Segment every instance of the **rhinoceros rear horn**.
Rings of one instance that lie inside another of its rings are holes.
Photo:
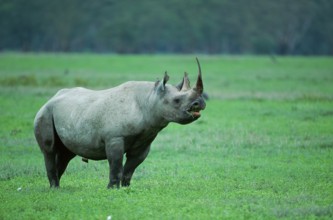
[[[202,79],[201,70],[200,64],[198,58],[196,58],[196,59],[198,66],[198,71],[199,71],[197,80],[196,85],[196,87],[194,89],[200,94],[204,93],[203,92],[203,83]]]

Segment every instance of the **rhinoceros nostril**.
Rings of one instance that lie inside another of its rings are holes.
[[[200,106],[200,102],[199,101],[196,101],[192,102],[188,110],[188,111],[193,112],[199,112],[201,110]]]
[[[196,101],[192,103],[192,107],[196,107],[194,108],[199,107],[199,103],[200,102]]]

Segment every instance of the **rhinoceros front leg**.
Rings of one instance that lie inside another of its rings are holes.
[[[124,168],[122,183],[122,186],[129,186],[133,174],[136,168],[144,161],[148,154],[150,150],[150,144],[149,146],[144,148],[139,151],[135,152],[127,152],[126,155],[126,162]]]
[[[106,143],[106,155],[109,163],[110,171],[108,188],[113,188],[116,186],[118,189],[120,186],[120,182],[122,178],[123,169],[122,160],[123,162],[124,144],[123,138],[114,138],[109,141],[109,143]]]

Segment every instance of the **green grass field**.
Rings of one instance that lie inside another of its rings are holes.
[[[130,187],[117,190],[107,190],[108,176],[108,161],[90,161],[87,165],[78,157],[72,160],[62,179],[60,189],[50,189],[44,167],[43,157],[33,135],[33,119],[39,108],[60,88],[80,86],[96,89],[108,88],[129,80],[139,80],[154,81],[158,78],[162,78],[165,70],[170,74],[170,84],[176,84],[181,80],[184,71],[188,71],[193,84],[197,74],[197,68],[194,55],[151,55],[129,56],[81,54],[32,54],[2,53],[0,59],[0,219],[106,219],[110,216],[114,219],[333,219],[333,57],[287,57],[215,56],[199,55],[204,79],[205,90],[210,96],[206,109],[199,120],[187,126],[171,124],[159,134],[146,161],[136,170]]]

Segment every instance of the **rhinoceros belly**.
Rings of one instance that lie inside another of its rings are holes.
[[[81,127],[79,128],[74,126],[70,123],[59,125],[55,124],[56,131],[60,139],[65,146],[69,150],[77,155],[90,159],[98,160],[102,159],[106,159],[105,144],[98,133],[92,129]]]

